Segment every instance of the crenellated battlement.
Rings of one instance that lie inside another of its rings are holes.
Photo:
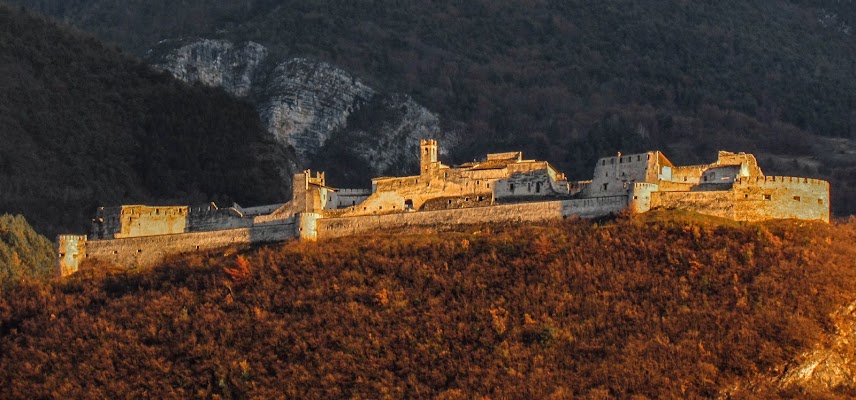
[[[759,176],[754,177],[741,177],[735,181],[735,184],[742,185],[758,185],[780,183],[796,184],[813,185],[817,186],[828,187],[829,183],[826,181],[817,179],[802,177],[780,176]]]

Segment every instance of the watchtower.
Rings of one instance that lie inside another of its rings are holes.
[[[420,140],[420,174],[423,175],[430,173],[438,163],[438,145],[436,140],[431,139]]]

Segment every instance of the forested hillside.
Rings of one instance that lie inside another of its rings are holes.
[[[453,153],[455,160],[469,160],[491,150],[523,149],[532,157],[550,160],[575,179],[589,178],[593,159],[607,154],[660,148],[679,164],[711,161],[718,149],[756,152],[769,173],[818,177],[833,180],[833,210],[840,215],[856,212],[856,83],[855,10],[850,2],[799,0],[769,0],[698,2],[677,1],[639,2],[626,0],[588,1],[333,1],[269,0],[225,1],[13,0],[88,30],[141,56],[161,39],[192,36],[257,41],[281,56],[310,56],[342,66],[377,88],[408,94],[471,137],[471,142]],[[320,160],[353,159],[335,156],[348,145],[334,142]],[[337,169],[348,169],[348,164],[326,165],[334,182]]]
[[[15,216],[4,214],[0,216],[0,291],[23,280],[34,279],[43,279],[55,276],[56,255],[53,243],[33,230],[33,229],[21,215]]]
[[[110,266],[100,265],[61,281],[27,284],[13,289],[0,300],[0,398],[291,398],[581,398],[586,399],[727,398],[853,398],[852,345],[837,356],[843,384],[826,387],[822,381],[803,379],[785,386],[777,377],[798,367],[804,353],[837,332],[832,314],[854,300],[856,232],[855,222],[832,224],[786,221],[764,224],[726,224],[668,213],[657,213],[626,220],[596,222],[581,220],[526,227],[484,226],[437,234],[382,234],[309,243],[288,243],[237,253],[229,251],[179,257],[152,271],[132,273],[106,272]]]
[[[229,206],[233,200],[245,205],[282,201],[288,197],[293,160],[292,152],[267,139],[254,110],[217,89],[198,86],[190,87],[112,48],[106,47],[91,36],[70,31],[42,18],[0,4],[0,178],[0,211],[24,214],[37,230],[50,236],[59,232],[87,232],[90,220],[97,206],[144,202],[202,202],[217,200]]]

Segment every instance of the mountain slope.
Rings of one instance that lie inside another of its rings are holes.
[[[43,279],[55,276],[56,254],[54,250],[54,244],[46,238],[35,232],[22,216],[15,216],[4,214],[0,216],[0,290],[12,284],[28,279]]]
[[[225,40],[187,39],[176,41],[166,39],[146,54],[147,62],[183,81],[221,87],[234,95],[253,103],[270,135],[282,144],[294,147],[301,166],[331,171],[331,184],[352,187],[367,187],[369,177],[408,174],[418,168],[418,154],[415,145],[421,139],[432,138],[440,140],[442,155],[461,143],[460,132],[443,128],[440,118],[413,100],[410,96],[378,92],[347,71],[325,62],[303,58],[281,60],[270,56],[266,47],[254,42],[235,43]],[[349,166],[345,171],[337,169],[343,165]]]
[[[236,100],[220,90],[199,86],[188,86],[110,48],[106,48],[94,38],[70,32],[42,19],[0,5],[0,127],[0,188],[0,211],[24,214],[39,231],[51,235],[64,231],[85,232],[96,206],[138,202],[201,202],[213,200],[251,204],[283,201],[290,189],[290,175],[294,168],[294,156],[291,150],[269,140],[252,107]]]
[[[98,34],[140,55],[163,39],[195,37],[259,42],[278,58],[309,57],[342,67],[378,91],[407,94],[462,133],[469,139],[451,152],[453,160],[469,160],[487,151],[521,149],[534,158],[548,159],[574,179],[588,179],[595,158],[618,151],[665,150],[672,160],[681,164],[709,161],[718,149],[755,152],[770,173],[818,177],[833,180],[833,211],[840,215],[856,213],[856,70],[851,62],[856,56],[852,38],[856,15],[850,3],[806,0],[730,0],[711,3],[671,1],[641,3],[625,0],[596,1],[477,1],[461,3],[423,0],[403,2],[260,0],[168,3],[133,0],[14,0]],[[349,163],[326,165],[332,179],[339,170],[349,170]],[[349,142],[333,144],[340,147],[358,145],[359,133]],[[336,151],[321,158],[335,161]]]
[[[769,224],[727,224],[662,212],[614,222],[572,221],[528,227],[483,226],[445,234],[384,234],[264,247],[236,255],[231,251],[185,256],[147,273],[108,273],[104,264],[63,281],[24,285],[0,301],[0,397],[143,397],[176,398],[219,396],[226,398],[437,398],[714,398],[742,386],[760,373],[781,374],[800,365],[800,357],[833,331],[834,311],[854,300],[856,225],[786,221]],[[801,397],[796,390],[765,380],[754,387],[753,396],[766,399]],[[821,398],[847,398],[855,392],[851,383],[811,394]]]

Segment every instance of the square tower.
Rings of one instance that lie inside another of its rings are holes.
[[[438,161],[437,155],[438,151],[438,145],[436,140],[431,139],[420,140],[420,175],[426,175],[431,173],[436,168]]]

